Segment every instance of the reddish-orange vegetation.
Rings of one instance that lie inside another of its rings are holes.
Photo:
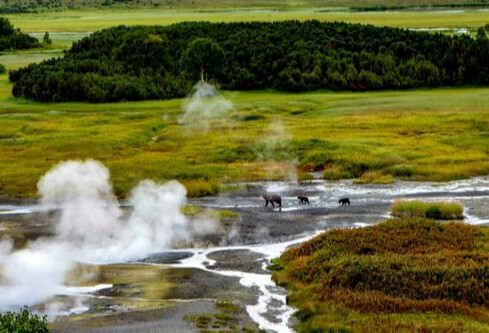
[[[407,330],[413,327],[417,329],[467,331],[489,328],[489,251],[488,232],[486,228],[457,223],[443,223],[422,219],[403,219],[388,221],[368,228],[331,230],[296,248],[288,249],[274,264],[274,278],[276,282],[293,290],[288,300],[299,307],[298,315],[301,320],[298,326],[299,331],[334,329],[370,330],[393,331],[400,328]],[[365,323],[376,317],[386,319],[387,326]],[[430,326],[419,325],[428,314],[432,316]]]

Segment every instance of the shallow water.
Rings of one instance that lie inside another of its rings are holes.
[[[283,332],[291,331],[293,309],[286,305],[284,290],[275,286],[266,268],[272,258],[277,257],[288,247],[303,242],[325,229],[349,227],[354,228],[368,226],[389,218],[389,206],[395,200],[401,198],[410,200],[419,199],[426,201],[459,201],[465,206],[465,223],[477,225],[489,225],[489,176],[445,183],[400,181],[387,185],[355,185],[350,180],[332,181],[313,180],[302,184],[288,182],[252,183],[238,191],[223,193],[218,196],[187,200],[189,204],[218,209],[230,209],[241,215],[237,221],[229,222],[228,235],[234,232],[235,236],[221,239],[222,246],[211,245],[205,248],[186,248],[169,250],[147,257],[144,264],[181,270],[190,268],[225,277],[238,279],[243,289],[254,295],[245,305],[247,314],[259,327],[268,331]],[[96,284],[92,286],[67,287],[58,294],[72,300],[84,300],[90,297],[104,299],[104,309],[121,312],[117,297],[109,298],[103,296],[103,290],[113,288],[111,284]],[[0,231],[4,220],[22,217],[26,219],[35,218],[47,210],[56,211],[57,207],[44,207],[33,205],[0,204]],[[85,312],[96,313],[101,310],[92,303],[73,301],[56,309],[52,315],[69,316]],[[282,208],[265,207],[261,194],[266,191],[275,192],[282,194]],[[298,194],[309,196],[310,205],[299,205]],[[351,206],[339,206],[338,199],[348,196]],[[226,266],[216,258],[225,258],[227,253],[229,258]],[[229,260],[236,262],[229,266]]]

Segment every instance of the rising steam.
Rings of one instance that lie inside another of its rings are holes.
[[[188,125],[203,130],[207,131],[215,121],[223,118],[234,108],[232,102],[226,99],[220,95],[216,87],[202,80],[200,80],[194,87],[192,92],[184,102],[183,105],[184,114],[179,119],[180,124]]]
[[[257,159],[258,161],[266,163],[267,165],[266,169],[268,173],[267,179],[273,179],[277,173],[276,166],[279,161],[281,170],[278,170],[279,173],[285,173],[289,181],[297,182],[297,157],[286,149],[286,146],[291,139],[290,133],[286,131],[281,118],[277,116],[272,119],[272,120],[264,130],[264,135],[262,135],[262,150],[256,151]],[[282,170],[285,165],[286,170]]]
[[[186,190],[184,186],[175,181],[160,185],[150,181],[143,181],[131,192],[129,203],[134,207],[129,216],[124,217],[112,190],[109,171],[100,162],[88,160],[84,162],[72,161],[59,164],[46,174],[37,184],[42,204],[51,207],[55,206],[60,209],[60,217],[55,226],[55,236],[50,238],[42,238],[28,244],[24,250],[12,251],[12,241],[8,239],[0,240],[0,311],[4,310],[17,309],[24,304],[31,305],[44,301],[53,296],[62,293],[66,288],[63,284],[67,274],[76,262],[105,263],[131,260],[141,258],[153,252],[160,251],[170,246],[172,242],[181,240],[189,235],[187,219],[181,212],[181,207],[186,201]]]

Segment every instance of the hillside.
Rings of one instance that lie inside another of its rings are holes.
[[[71,101],[112,102],[126,100],[168,99],[187,95],[193,86],[202,76],[228,90],[272,89],[296,92],[324,89],[361,91],[372,90],[464,85],[469,84],[487,84],[489,80],[489,42],[485,28],[480,28],[475,39],[465,35],[453,36],[358,24],[287,21],[270,23],[222,23],[190,22],[166,26],[129,27],[121,26],[100,31],[75,43],[63,58],[48,60],[11,73],[10,78],[14,85],[12,95],[40,101]]]
[[[299,308],[299,332],[321,331],[402,332],[422,331],[467,332],[487,331],[489,327],[489,268],[488,264],[489,234],[486,228],[457,223],[443,224],[428,220],[416,219],[401,219],[388,221],[368,228],[331,230],[298,247],[286,251],[275,263],[274,281],[291,289],[290,302]]]

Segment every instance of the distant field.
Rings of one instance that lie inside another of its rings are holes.
[[[33,49],[35,50],[18,51],[8,52],[4,52],[0,53],[0,64],[3,64],[9,70],[27,66],[31,63],[38,62],[49,59],[53,57],[59,57],[63,55],[63,49]]]
[[[216,22],[249,21],[306,20],[313,19],[324,21],[341,21],[408,28],[475,28],[489,23],[489,11],[475,10],[406,11],[384,12],[334,12],[320,12],[321,8],[311,9],[298,9],[280,11],[271,10],[259,11],[242,10],[220,11],[179,10],[151,9],[130,9],[70,10],[66,11],[23,14],[5,14],[15,26],[26,32],[90,32],[116,25],[135,25],[139,24],[150,25],[166,25],[184,21],[209,21]]]
[[[9,97],[11,87],[4,74],[0,80],[0,194],[21,197],[35,195],[37,179],[55,164],[63,160],[92,158],[100,160],[111,170],[117,195],[123,196],[141,179],[148,178],[160,180],[177,178],[191,185],[195,195],[214,192],[216,182],[288,178],[294,164],[304,171],[324,167],[326,178],[357,177],[375,182],[378,178],[383,182],[396,178],[416,180],[447,180],[489,174],[489,165],[487,140],[489,133],[489,88],[470,88],[375,92],[371,93],[321,92],[294,94],[261,91],[253,92],[225,92],[224,96],[233,103],[234,109],[207,124],[208,131],[199,127],[179,125],[178,120],[182,113],[182,100],[154,101],[106,104],[65,103],[61,104],[42,104]],[[201,193],[200,188],[209,188]]]
[[[401,0],[370,0],[366,1],[358,0],[216,0],[101,0],[52,0],[48,1],[28,0],[16,0],[15,2],[7,0],[0,0],[0,8],[7,12],[9,10],[25,11],[54,10],[58,11],[69,8],[75,9],[84,8],[118,8],[122,7],[131,8],[147,8],[184,9],[200,10],[207,9],[225,9],[248,8],[260,9],[267,8],[279,8],[283,9],[300,8],[311,8],[315,7],[330,8],[346,7],[357,8],[376,8],[397,7],[442,6],[452,7],[457,6],[481,6],[489,4],[486,0],[411,0],[408,2]]]

